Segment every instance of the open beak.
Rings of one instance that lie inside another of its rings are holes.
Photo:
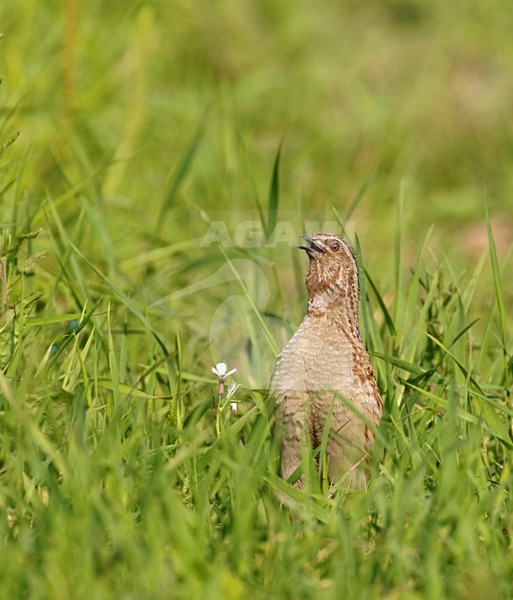
[[[308,242],[309,246],[299,246],[298,248],[305,251],[308,255],[310,259],[314,258],[316,253],[324,254],[325,252],[323,248],[316,243],[314,238],[307,236],[302,236],[301,240],[303,239]]]

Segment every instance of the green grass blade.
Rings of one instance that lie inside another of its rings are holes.
[[[274,161],[270,185],[268,194],[267,215],[267,220],[265,224],[265,236],[267,241],[269,241],[274,231],[276,225],[279,202],[279,172],[281,155],[285,134],[283,134],[278,147]]]
[[[500,331],[500,335],[504,365],[504,370],[505,384],[506,388],[510,389],[510,378],[508,366],[507,337],[507,330],[506,311],[505,307],[501,273],[492,229],[487,205],[485,203],[485,209],[488,237],[488,243],[492,273],[495,297],[499,319]]]
[[[373,172],[365,181],[352,201],[347,209],[344,221],[346,222],[350,220],[354,212],[357,208],[373,181],[375,176],[375,172]]]
[[[164,223],[166,215],[173,206],[186,177],[190,170],[199,148],[204,135],[208,111],[208,107],[204,113],[196,130],[191,140],[188,148],[183,158],[178,167],[171,183],[170,189],[165,198],[158,212],[158,216],[155,227],[155,231],[158,236]]]

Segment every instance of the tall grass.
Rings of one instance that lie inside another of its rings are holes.
[[[162,316],[148,312],[140,298],[128,294],[118,275],[108,276],[77,249],[80,229],[63,225],[49,200],[46,216],[58,268],[54,278],[44,276],[44,263],[33,271],[45,287],[44,305],[15,313],[10,320],[4,315],[4,340],[10,330],[10,350],[0,380],[2,392],[2,477],[1,484],[3,557],[2,590],[5,597],[191,597],[239,597],[250,592],[260,597],[443,597],[508,596],[511,592],[511,413],[509,394],[511,359],[507,346],[509,331],[502,333],[494,316],[501,299],[491,294],[488,313],[477,337],[472,301],[482,269],[492,268],[496,294],[501,294],[501,270],[480,260],[473,275],[461,277],[423,253],[397,292],[402,309],[394,319],[371,276],[363,277],[362,325],[385,400],[385,417],[379,431],[370,486],[365,492],[326,494],[295,490],[276,476],[277,458],[266,391],[243,389],[235,393],[241,410],[233,415],[224,414],[220,435],[216,436],[211,409],[216,387],[205,359],[205,341],[187,325],[179,336],[161,329]],[[252,345],[258,349],[266,316],[253,309],[239,363]],[[18,302],[26,306],[25,284],[21,284]],[[82,220],[91,219],[85,206]]]
[[[0,596],[7,598],[296,598],[507,598],[513,596],[511,431],[512,405],[511,257],[498,226],[508,218],[509,146],[499,117],[506,111],[498,93],[489,97],[472,77],[484,72],[491,88],[510,94],[500,54],[491,41],[510,55],[513,49],[503,23],[483,0],[471,14],[456,2],[461,27],[456,41],[442,1],[428,10],[416,2],[369,3],[366,10],[323,3],[325,13],[303,5],[261,2],[194,9],[188,2],[176,2],[172,16],[166,3],[87,6],[72,0],[63,16],[56,5],[25,2],[8,14],[0,129],[2,218],[0,348]],[[277,476],[278,456],[266,386],[276,353],[303,317],[305,261],[283,229],[289,223],[298,238],[305,222],[332,220],[354,237],[361,268],[361,324],[386,406],[378,433],[369,488],[363,492],[325,491],[322,482],[299,491]],[[224,406],[217,429],[212,409],[219,401],[211,365],[222,360],[237,368],[236,413]],[[476,218],[488,239],[478,256],[458,251]],[[451,95],[450,70],[475,82],[477,96]],[[403,112],[396,109],[413,71],[394,61],[399,53],[419,77]],[[204,245],[206,231],[213,222],[224,223],[224,243]],[[252,222],[262,238],[241,238],[239,224]],[[382,54],[371,53],[360,32],[374,36]],[[47,34],[34,51],[35,30],[44,26]],[[493,179],[485,199],[477,168],[485,179]],[[477,111],[481,117],[470,129],[466,120]],[[467,108],[452,120],[459,101]],[[434,107],[434,89],[445,99]],[[339,119],[341,97],[348,119]],[[470,142],[476,134],[482,141],[478,150]]]

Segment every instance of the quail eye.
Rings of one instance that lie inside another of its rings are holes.
[[[337,252],[340,248],[340,244],[338,242],[334,242],[330,244],[330,248],[333,252]]]

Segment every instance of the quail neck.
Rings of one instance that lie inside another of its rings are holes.
[[[308,295],[308,304],[307,317],[316,318],[322,317],[332,322],[350,335],[359,337],[358,324],[358,309],[359,293],[358,270],[355,256],[351,248],[345,240],[333,234],[319,234],[314,237],[303,237],[310,245],[299,247],[308,253],[310,264],[306,279],[306,284]]]

